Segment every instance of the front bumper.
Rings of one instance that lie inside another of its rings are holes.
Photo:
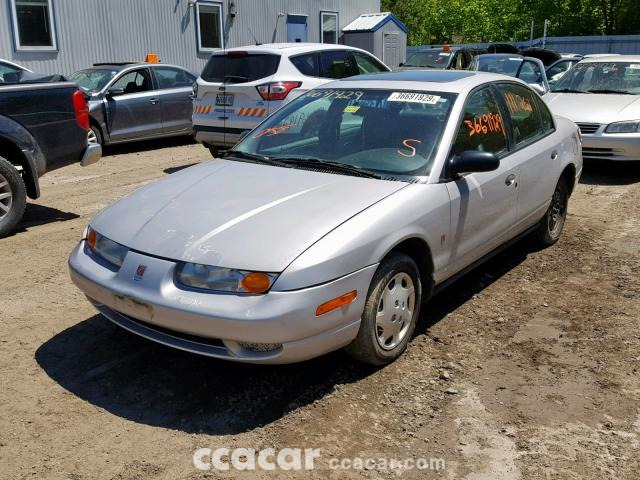
[[[148,256],[131,251],[127,254],[123,266],[116,272],[95,260],[83,241],[70,253],[69,262],[71,278],[102,314],[118,325],[145,338],[176,348],[213,357],[241,362],[277,364],[299,362],[338,349],[350,343],[357,335],[368,289],[377,265],[373,265],[333,281],[318,286],[292,291],[274,291],[256,296],[206,293],[179,288],[174,281],[175,262]],[[317,305],[355,289],[359,296],[349,305],[318,317],[314,316]],[[266,351],[257,351],[242,344],[274,344]],[[136,271],[141,264],[146,266],[144,276],[137,282]]]
[[[595,134],[582,134],[582,151],[584,160],[595,160],[635,161],[640,160],[640,134],[606,134],[602,132],[606,126],[602,125]]]
[[[94,164],[100,160],[102,154],[102,150],[101,145],[97,144],[91,144],[87,146],[80,163],[82,167]]]

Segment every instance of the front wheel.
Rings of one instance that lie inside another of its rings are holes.
[[[357,338],[345,349],[351,356],[362,362],[374,365],[383,365],[391,362],[403,353],[415,329],[422,299],[422,287],[418,269],[414,261],[406,255],[395,252],[382,261],[375,274],[369,290]]]
[[[1,156],[0,159],[0,239],[11,233],[15,227],[22,218],[26,207],[26,190],[24,182],[20,174],[12,164]]]
[[[555,189],[548,209],[535,231],[534,235],[537,241],[544,246],[550,246],[556,243],[559,239],[565,223],[567,212],[569,193],[569,188],[565,179],[561,178],[558,182]]]
[[[96,126],[92,125],[91,125],[90,129],[89,129],[87,134],[88,138],[87,137],[89,146],[90,145],[94,144],[98,144],[102,145],[103,141],[102,136],[100,131]]]

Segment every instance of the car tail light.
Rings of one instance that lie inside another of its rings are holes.
[[[89,130],[90,125],[89,120],[89,112],[86,98],[84,93],[80,90],[76,90],[72,95],[72,100],[73,106],[75,113],[76,121],[79,126],[85,130]]]
[[[290,91],[300,86],[302,82],[287,81],[282,82],[275,82],[259,85],[256,88],[263,100],[282,100],[286,98]]]
[[[246,51],[229,51],[228,53],[227,51],[227,56],[233,57],[237,57],[248,56],[248,52]]]

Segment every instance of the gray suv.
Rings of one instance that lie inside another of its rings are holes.
[[[192,134],[191,118],[192,110],[192,86],[197,77],[180,66],[157,63],[99,63],[90,68],[78,71],[71,76],[71,80],[77,83],[89,97],[90,122],[89,143],[109,144],[153,138]]]

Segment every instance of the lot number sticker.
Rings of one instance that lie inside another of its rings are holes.
[[[433,95],[421,93],[405,92],[394,92],[389,96],[388,101],[409,102],[425,104],[431,105],[435,105],[441,97]]]

